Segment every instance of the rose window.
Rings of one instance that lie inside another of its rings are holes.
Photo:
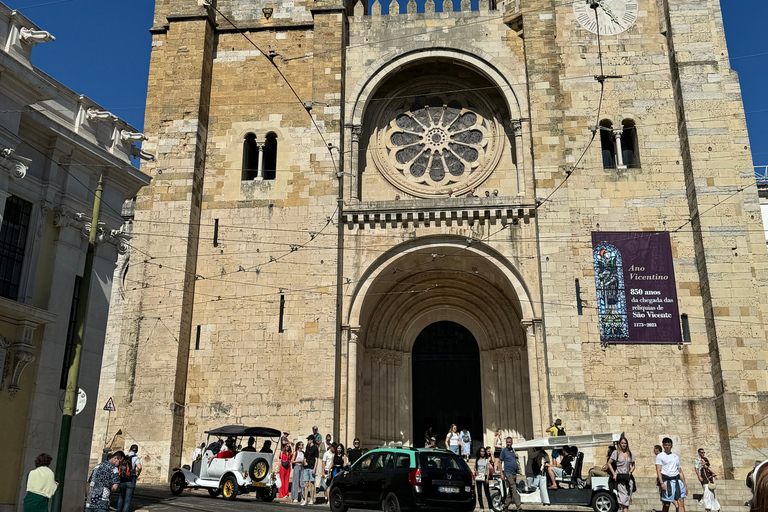
[[[422,197],[442,196],[449,192],[460,193],[478,185],[492,170],[499,157],[501,142],[498,138],[497,122],[492,116],[483,114],[492,110],[479,98],[473,100],[453,95],[421,95],[404,101],[399,94],[381,113],[380,129],[377,136],[379,143],[377,162],[387,178],[400,188],[414,195]]]

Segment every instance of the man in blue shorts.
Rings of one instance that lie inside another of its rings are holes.
[[[670,438],[666,437],[662,440],[663,452],[657,455],[655,463],[656,467],[657,478],[660,483],[660,495],[663,506],[663,512],[668,512],[670,503],[674,504],[678,512],[685,512],[684,500],[687,495],[687,487],[678,456],[670,452],[674,443]]]

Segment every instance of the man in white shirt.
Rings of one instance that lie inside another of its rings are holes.
[[[678,456],[670,452],[674,443],[670,438],[665,437],[662,442],[664,451],[657,455],[655,463],[656,467],[657,477],[660,483],[660,494],[663,505],[663,512],[668,512],[670,503],[674,503],[678,512],[685,512],[684,500],[687,495],[687,487]]]

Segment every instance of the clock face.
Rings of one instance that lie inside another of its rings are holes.
[[[593,33],[598,33],[598,26],[600,35],[610,36],[619,34],[627,30],[635,24],[638,14],[638,0],[599,0],[596,9],[590,8],[590,0],[574,0],[573,10],[577,20],[582,27]]]

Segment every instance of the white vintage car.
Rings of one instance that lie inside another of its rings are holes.
[[[280,484],[277,470],[273,471],[274,452],[267,453],[248,451],[236,451],[231,458],[218,458],[207,448],[201,458],[193,462],[191,470],[188,466],[174,469],[170,481],[170,490],[175,495],[180,495],[185,488],[198,489],[207,489],[211,496],[222,495],[224,499],[233,500],[240,494],[255,492],[262,501],[271,502],[277,495]],[[270,440],[273,448],[277,448],[276,440],[280,437],[281,431],[265,427],[248,427],[236,425],[230,425],[207,431],[208,436],[206,446],[218,438],[226,439],[230,438],[234,439],[235,445],[244,444],[250,436],[256,438],[256,446],[266,438]]]

